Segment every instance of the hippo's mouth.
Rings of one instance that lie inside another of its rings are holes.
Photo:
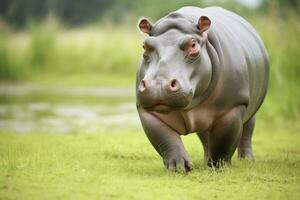
[[[186,107],[184,106],[174,106],[162,103],[156,103],[158,104],[154,104],[148,107],[144,107],[145,110],[149,111],[153,111],[161,113],[168,113],[172,111],[184,109]]]
[[[143,94],[139,93],[138,92],[137,99],[141,107],[147,111],[153,111],[161,113],[168,113],[173,111],[184,110],[190,103],[192,99],[193,94],[191,93],[185,94],[187,93],[176,93],[176,95],[160,96],[153,94],[141,95]]]
[[[172,109],[171,107],[165,104],[157,104],[152,106],[152,110],[158,112],[163,113],[167,113],[171,111]]]

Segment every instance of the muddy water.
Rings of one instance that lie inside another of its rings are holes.
[[[136,131],[141,129],[141,127],[135,107],[135,96],[133,88],[117,88],[87,87],[53,87],[38,85],[0,85],[0,132],[34,133],[121,133],[125,131]]]

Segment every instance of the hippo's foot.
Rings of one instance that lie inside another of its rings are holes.
[[[146,134],[151,143],[163,159],[164,164],[167,169],[171,171],[178,171],[187,172],[192,170],[192,164],[186,151],[182,141],[179,133],[176,132],[168,126],[155,116],[149,113],[142,110],[138,110],[140,115],[141,121]]]
[[[231,160],[229,158],[228,160],[222,159],[216,160],[208,159],[207,164],[209,167],[217,169],[224,167],[224,166],[229,164],[229,165],[231,164]]]
[[[255,156],[254,156],[251,148],[239,148],[238,151],[238,157],[242,159],[248,159],[252,161],[256,160],[255,159]]]
[[[192,164],[189,159],[188,156],[181,153],[173,152],[171,152],[167,154],[163,160],[164,160],[164,164],[167,169],[171,171],[182,172],[188,172],[192,170],[193,169]]]

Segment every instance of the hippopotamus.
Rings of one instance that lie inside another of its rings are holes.
[[[193,166],[181,139],[182,135],[196,133],[200,139],[204,150],[204,160],[209,166],[217,168],[227,163],[231,164],[231,159],[236,149],[238,149],[238,157],[254,160],[251,142],[255,121],[255,115],[262,104],[267,92],[269,69],[268,54],[260,36],[248,22],[240,16],[232,12],[219,7],[198,8],[187,6],[170,13],[153,24],[146,18],[141,18],[137,24],[140,31],[147,34],[143,44],[143,52],[137,72],[136,81],[136,100],[137,110],[145,133],[153,146],[162,158],[166,168],[172,171],[191,171]]]

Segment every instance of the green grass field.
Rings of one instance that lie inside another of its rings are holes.
[[[268,125],[260,123],[255,131],[254,142],[254,149],[256,156],[256,163],[245,160],[238,160],[235,155],[231,166],[227,166],[218,170],[210,169],[203,164],[202,148],[196,135],[185,136],[184,141],[194,163],[194,170],[188,174],[167,172],[163,167],[161,159],[154,150],[142,132],[129,132],[117,134],[74,134],[64,135],[31,133],[33,134],[18,135],[6,133],[0,134],[0,199],[173,199],[299,199],[300,193],[300,144],[299,125]]]

